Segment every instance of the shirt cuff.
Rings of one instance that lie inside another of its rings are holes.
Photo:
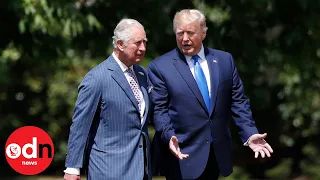
[[[69,174],[76,175],[80,175],[80,169],[78,168],[69,168],[67,167],[65,171],[64,169],[64,173]]]
[[[245,146],[249,146],[248,143],[250,138],[242,145]]]

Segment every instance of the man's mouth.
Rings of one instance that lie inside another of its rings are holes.
[[[186,44],[182,46],[184,47],[182,48],[189,49],[191,48],[191,45]]]

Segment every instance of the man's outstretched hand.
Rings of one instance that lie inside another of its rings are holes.
[[[264,139],[266,138],[267,134],[268,133],[263,133],[265,134],[255,134],[250,137],[248,143],[249,147],[255,152],[255,157],[256,159],[259,155],[260,152],[261,157],[264,158],[266,154],[268,156],[266,157],[271,157],[271,153],[273,153],[273,149],[271,147]]]

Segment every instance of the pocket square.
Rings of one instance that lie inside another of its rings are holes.
[[[154,86],[148,86],[147,89],[148,89],[148,93],[150,93],[152,91],[153,87]]]

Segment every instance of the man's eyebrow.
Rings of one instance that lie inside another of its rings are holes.
[[[143,41],[147,42],[149,40],[146,38],[145,38],[138,40],[134,40],[134,42],[139,42]]]

